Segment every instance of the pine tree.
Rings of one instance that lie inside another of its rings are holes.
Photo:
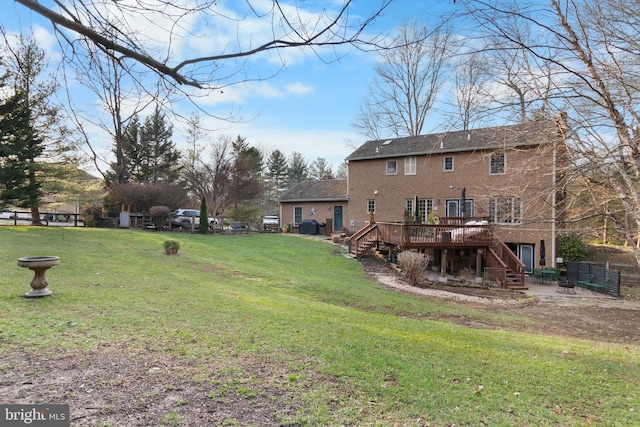
[[[271,179],[275,190],[276,199],[278,198],[286,180],[287,172],[287,160],[283,153],[280,150],[276,149],[271,154],[267,160],[267,177]]]
[[[298,183],[304,181],[308,179],[308,166],[304,158],[301,153],[295,151],[291,154],[289,162],[289,166],[287,170],[287,183],[290,189]]]
[[[201,198],[200,212],[199,221],[199,233],[203,234],[207,234],[209,226],[208,221],[206,198],[203,195]]]
[[[154,183],[159,181],[170,182],[174,182],[178,180],[180,168],[178,166],[180,155],[174,143],[171,139],[173,131],[172,126],[167,123],[166,117],[157,105],[154,114],[146,119],[140,131],[139,147],[141,160],[139,170],[134,176],[135,182]]]
[[[37,165],[36,160],[44,151],[42,140],[31,124],[31,111],[29,107],[27,94],[23,91],[18,91],[0,106],[0,201],[5,204],[11,204],[19,207],[36,209],[34,222],[39,224],[39,213],[38,208],[42,195],[41,185],[36,178]]]

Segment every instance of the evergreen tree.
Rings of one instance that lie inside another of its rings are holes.
[[[173,131],[172,126],[167,123],[166,117],[157,105],[154,114],[146,118],[145,122],[140,131],[139,146],[140,164],[137,172],[133,175],[134,181],[144,183],[155,183],[159,181],[170,182],[176,182],[179,176],[179,161],[180,155],[174,143],[171,139]]]
[[[2,63],[7,72],[3,80],[12,84],[10,95],[3,105],[3,111],[0,115],[3,125],[1,140],[3,146],[0,155],[0,167],[4,176],[0,185],[4,185],[2,197],[6,204],[10,201],[17,206],[30,209],[33,224],[40,225],[39,205],[43,195],[41,184],[42,177],[38,175],[39,165],[45,155],[50,158],[63,156],[65,149],[62,142],[65,129],[60,123],[58,109],[51,100],[58,86],[55,80],[41,78],[48,65],[44,52],[33,39],[26,40],[19,36],[15,45],[7,45],[8,59]]]
[[[119,159],[118,163],[111,163],[111,170],[107,175],[107,182],[115,183],[119,182],[124,183],[130,182],[135,183],[150,183],[163,182],[174,183],[178,180],[180,171],[180,154],[171,138],[173,133],[172,126],[167,123],[166,117],[157,106],[153,114],[145,119],[144,124],[140,123],[138,116],[134,115],[122,131],[120,144],[116,144],[114,152]],[[119,156],[116,150],[120,152]]]
[[[245,142],[245,139],[238,136],[237,140],[232,143],[233,150],[235,158],[232,187],[235,200],[233,202],[236,206],[244,204],[255,206],[255,201],[262,195],[261,176],[263,161],[263,157],[259,150]]]
[[[208,221],[207,209],[206,200],[204,196],[202,196],[201,199],[200,211],[199,222],[199,233],[203,234],[207,234],[209,226]]]
[[[287,183],[290,189],[298,183],[304,181],[308,179],[308,166],[304,158],[301,153],[294,151],[291,155],[289,161],[289,166],[287,170]]]
[[[0,106],[0,201],[4,204],[11,204],[19,207],[30,208],[33,216],[35,210],[34,223],[39,223],[39,206],[42,195],[40,182],[36,178],[36,171],[38,167],[36,161],[42,154],[44,150],[42,140],[37,133],[31,123],[31,111],[29,107],[27,94],[23,91],[19,90]]]
[[[267,160],[267,177],[271,179],[275,192],[276,198],[279,198],[280,192],[282,190],[286,180],[287,172],[287,160],[283,153],[280,150],[276,149],[271,154]]]
[[[318,157],[315,161],[311,163],[310,168],[310,177],[315,180],[320,180],[333,179],[335,178],[332,171],[331,167],[324,158]]]

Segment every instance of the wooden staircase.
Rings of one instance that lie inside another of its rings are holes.
[[[377,227],[376,223],[371,223],[358,231],[351,236],[350,245],[350,253],[354,255],[358,259],[365,255],[369,250],[377,246],[378,242]]]
[[[492,244],[488,249],[487,258],[491,257],[504,271],[504,274],[501,278],[501,285],[507,289],[514,290],[527,290],[528,288],[525,283],[525,273],[526,267],[514,253],[501,240],[494,236]],[[489,258],[486,263],[490,263]]]

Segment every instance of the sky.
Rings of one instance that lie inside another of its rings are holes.
[[[337,56],[329,51],[322,51],[318,54],[308,50],[290,50],[277,55],[273,53],[259,54],[248,59],[247,64],[252,75],[271,75],[284,61],[286,65],[273,77],[263,81],[252,81],[226,87],[220,92],[197,99],[197,106],[187,102],[179,102],[174,108],[182,117],[190,117],[198,108],[207,128],[217,130],[208,136],[213,141],[220,135],[244,137],[249,145],[257,147],[268,154],[277,148],[288,157],[294,151],[301,153],[309,164],[318,157],[325,158],[335,171],[348,155],[366,140],[352,125],[374,77],[374,65],[381,60],[376,52],[364,52],[351,47],[339,47]],[[208,35],[207,37],[184,37],[176,48],[177,55],[218,49],[218,53],[237,42],[238,37],[256,41],[269,36],[270,26],[259,20],[246,19],[239,22],[238,27],[225,27],[228,23],[213,23],[214,31],[202,30],[202,22],[190,21],[185,23],[185,30]],[[439,21],[439,17],[456,8],[452,1],[395,0],[369,30],[373,34],[386,33],[391,35],[400,24],[414,18],[429,25]],[[11,2],[0,17],[0,24],[10,33],[32,34],[47,53],[53,68],[60,59],[59,46],[50,22],[16,2]],[[88,109],[95,108],[96,101],[87,90],[75,85],[70,92],[75,103]],[[175,120],[173,139],[179,149],[186,149],[186,132],[184,123]],[[366,14],[380,0],[354,0],[352,15]],[[94,138],[103,156],[108,156],[113,143],[109,137],[96,131]],[[327,8],[335,7],[336,1],[297,0],[298,8],[313,8],[320,4]],[[158,44],[162,39],[158,29],[148,24],[139,26],[138,30]],[[247,4],[233,0],[220,0],[217,5],[228,13],[241,12],[233,9],[239,4]],[[234,114],[237,120],[233,121],[216,120],[202,112],[221,117]],[[257,0],[251,2],[259,7],[267,7],[272,3],[266,0]],[[53,4],[52,0],[40,0],[45,5]]]

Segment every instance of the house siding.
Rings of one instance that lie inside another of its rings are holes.
[[[367,200],[375,200],[375,220],[385,222],[403,222],[406,199],[433,199],[434,214],[442,217],[446,216],[446,199],[461,199],[462,188],[465,188],[465,198],[473,200],[475,217],[489,216],[489,201],[496,197],[517,197],[522,201],[521,223],[512,225],[499,224],[494,230],[494,234],[506,243],[516,244],[531,244],[538,248],[540,241],[544,239],[547,244],[547,265],[551,265],[552,209],[555,168],[556,174],[556,188],[561,188],[561,173],[556,173],[564,168],[565,147],[558,135],[556,140],[536,144],[505,148],[505,172],[500,174],[490,174],[490,158],[495,149],[436,153],[417,155],[415,175],[404,175],[404,158],[414,155],[407,151],[406,156],[393,157],[398,161],[398,174],[386,175],[387,158],[383,157],[385,146],[379,147],[380,158],[349,159],[348,195],[349,201],[349,219],[353,221],[355,230],[361,229],[369,219]],[[444,171],[444,157],[453,157],[453,171]],[[391,144],[403,144],[401,138]],[[536,252],[535,263],[539,261]]]

